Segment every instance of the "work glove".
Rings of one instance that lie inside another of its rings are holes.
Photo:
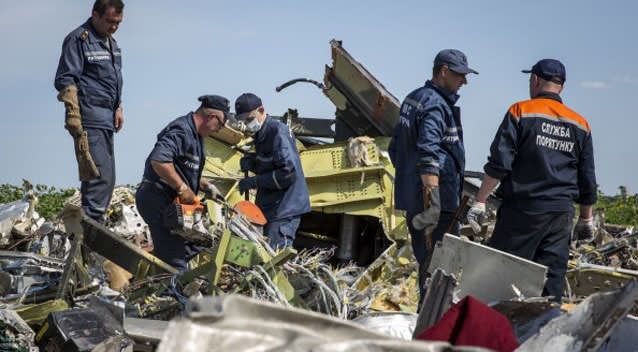
[[[416,215],[412,220],[413,227],[417,230],[424,230],[426,236],[430,237],[438,222],[440,214],[440,201],[439,186],[435,187],[424,187],[423,191],[424,203],[424,211]]]
[[[482,229],[482,224],[484,220],[486,211],[486,206],[484,202],[479,202],[477,200],[469,210],[466,217],[467,221],[475,234],[479,234]]]
[[[252,171],[250,172],[255,172],[256,168],[256,153],[246,153],[240,160],[240,170],[243,172]]]
[[[177,191],[179,200],[181,204],[192,204],[199,203],[199,200],[195,193],[190,189],[186,183],[182,183],[182,184],[178,189]]]
[[[256,176],[251,176],[253,177],[247,177],[239,181],[239,185],[238,185],[240,193],[244,194],[245,193],[249,191],[250,189],[254,189],[257,188],[257,180]]]
[[[587,218],[579,217],[579,218],[574,229],[574,235],[576,240],[589,242],[594,239],[594,228],[593,217]]]
[[[82,131],[80,136],[74,139],[75,152],[78,165],[79,177],[80,181],[90,181],[99,177],[100,173],[90,153],[88,138],[86,131]]]
[[[57,99],[65,104],[65,127],[74,139],[80,138],[83,132],[78,96],[78,91],[76,85],[70,85],[60,90]]]

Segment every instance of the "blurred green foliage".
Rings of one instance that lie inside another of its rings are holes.
[[[596,209],[604,208],[605,212],[605,222],[614,224],[638,226],[638,194],[629,195],[625,186],[619,186],[619,195],[609,196],[599,193],[598,197],[598,201],[595,206]]]

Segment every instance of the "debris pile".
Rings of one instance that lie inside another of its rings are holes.
[[[398,116],[398,100],[341,46],[341,42],[331,41],[333,64],[327,67],[323,85],[309,79],[296,79],[282,85],[278,91],[296,82],[312,82],[336,105],[335,120],[302,118],[293,108],[280,118],[297,134],[301,161],[309,190],[312,212],[302,217],[293,248],[273,251],[262,234],[263,213],[238,192],[240,150],[236,146],[244,142],[242,134],[229,125],[205,141],[206,159],[203,174],[220,191],[201,202],[202,211],[172,224],[173,234],[197,243],[203,251],[189,262],[188,270],[181,272],[152,255],[153,245],[149,230],[137,211],[132,187],[116,187],[104,224],[87,217],[81,212],[79,191],[68,199],[57,219],[44,219],[35,211],[38,200],[29,182],[24,184],[24,199],[0,205],[0,350],[15,351],[199,351],[256,349],[283,350],[350,351],[366,349],[401,351],[469,351],[475,348],[456,347],[453,330],[442,342],[405,341],[426,331],[441,331],[441,320],[461,325],[468,345],[475,330],[472,324],[487,325],[480,319],[465,322],[463,310],[471,306],[512,325],[512,331],[493,329],[479,340],[488,342],[515,335],[522,351],[540,351],[551,345],[556,351],[626,349],[638,345],[638,320],[627,314],[635,311],[638,294],[638,236],[632,227],[605,224],[603,213],[598,214],[596,237],[592,241],[573,244],[562,307],[541,296],[547,267],[484,246],[494,226],[494,214],[499,202],[494,196],[487,200],[490,217],[477,237],[468,224],[461,224],[461,238],[448,235],[435,246],[428,269],[427,292],[419,308],[416,265],[404,216],[394,210],[393,197],[394,170],[386,152],[390,134]],[[466,171],[463,188],[468,199],[475,196],[482,174]],[[332,144],[316,138],[335,138]]]

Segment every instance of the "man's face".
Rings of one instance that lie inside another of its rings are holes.
[[[463,85],[467,84],[466,74],[461,74],[451,70],[446,65],[442,69],[442,73],[444,85],[445,89],[456,94]]]
[[[123,19],[123,12],[117,13],[115,7],[108,7],[104,14],[101,17],[99,13],[94,11],[92,14],[92,21],[93,25],[98,33],[103,36],[110,36],[116,32],[119,26]]]
[[[217,132],[224,126],[225,122],[225,116],[223,112],[219,110],[212,110],[206,117],[206,121],[204,125],[206,136],[212,133]]]

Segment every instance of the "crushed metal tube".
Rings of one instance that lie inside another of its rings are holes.
[[[438,322],[448,309],[469,294],[506,316],[523,350],[535,351],[551,345],[558,351],[623,349],[635,346],[636,306],[638,270],[638,234],[633,227],[606,224],[603,211],[597,209],[596,236],[591,242],[573,242],[563,307],[540,297],[547,269],[542,266],[484,246],[492,231],[499,200],[492,195],[488,200],[488,219],[478,236],[462,221],[460,238],[448,235],[435,247],[422,310],[418,310],[417,270],[403,213],[393,210],[394,169],[387,154],[388,140],[398,115],[399,101],[337,41],[331,41],[332,64],[326,67],[323,83],[308,79],[288,81],[280,90],[296,82],[312,82],[336,107],[331,119],[305,118],[292,108],[279,118],[295,132],[302,165],[309,190],[312,212],[302,217],[293,248],[275,252],[262,234],[261,225],[234,205],[245,199],[238,191],[240,146],[249,144],[234,121],[205,141],[206,159],[202,176],[214,183],[222,196],[205,200],[206,212],[189,227],[173,232],[206,247],[204,251],[189,263],[188,271],[180,272],[152,255],[153,245],[149,230],[136,209],[133,187],[116,187],[103,225],[81,214],[79,192],[69,198],[57,219],[47,221],[36,212],[37,198],[30,183],[24,182],[24,198],[0,206],[0,351],[63,350],[71,347],[84,351],[205,351],[262,349],[332,351],[478,351],[482,348],[452,346],[445,342],[406,341]],[[462,191],[471,199],[475,196],[483,174],[467,170]],[[82,339],[72,333],[85,326]]]

